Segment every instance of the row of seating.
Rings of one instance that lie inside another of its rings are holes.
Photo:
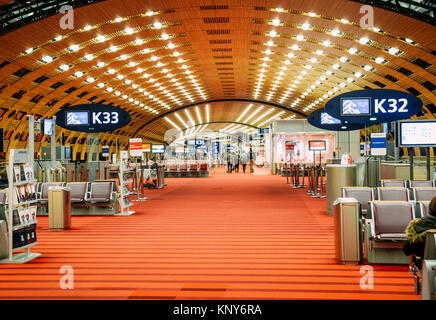
[[[165,169],[165,173],[167,177],[180,176],[204,176],[209,174],[209,164],[206,162],[179,162],[181,163],[173,162],[167,162]]]
[[[401,187],[383,187],[379,188],[361,187],[344,187],[342,190],[342,196],[346,198],[355,198],[361,204],[362,214],[366,214],[368,207],[368,202],[376,200],[387,201],[430,201],[436,194],[436,187],[414,187],[410,189]]]
[[[424,187],[436,187],[436,182],[432,180],[381,180],[381,186],[384,187],[401,187],[405,188]]]
[[[48,201],[48,191],[50,187],[66,187],[71,189],[71,204],[73,205],[106,204],[110,204],[116,197],[116,186],[114,181],[101,181],[97,182],[79,182],[61,183],[63,182],[55,183],[39,183],[37,189],[37,198],[42,206],[47,205]]]

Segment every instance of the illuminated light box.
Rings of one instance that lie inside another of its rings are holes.
[[[74,112],[76,111],[72,111],[70,112],[66,112],[66,125],[89,125],[89,113],[85,111],[80,111]]]
[[[325,112],[322,112],[321,115],[321,124],[340,124],[341,122],[340,120],[332,117]]]
[[[423,147],[436,147],[436,120],[423,120],[421,121],[402,121],[399,123],[400,135],[400,146],[405,147],[412,147],[416,146]]]
[[[152,153],[155,154],[160,154],[165,152],[165,146],[163,145],[157,145],[153,144],[152,147]]]
[[[370,115],[371,113],[370,105],[371,103],[371,99],[369,98],[356,98],[352,97],[354,98],[349,98],[341,99],[341,115]]]
[[[309,143],[309,150],[312,151],[325,151],[326,149],[326,141],[324,140],[310,140]]]

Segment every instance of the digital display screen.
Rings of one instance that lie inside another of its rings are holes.
[[[369,115],[371,114],[370,109],[370,98],[348,98],[344,99],[341,99],[341,114],[344,115]]]
[[[205,144],[205,140],[196,140],[196,145],[204,145]]]
[[[66,112],[66,125],[89,125],[89,113],[86,111],[79,111],[75,112],[71,111],[73,112]]]
[[[326,141],[324,140],[311,140],[313,141],[309,141],[309,150],[312,151],[325,151],[326,149]]]
[[[195,140],[187,140],[187,145],[195,145]]]
[[[400,146],[436,146],[436,121],[410,121],[405,122],[400,122]]]
[[[154,145],[153,143],[152,148],[152,153],[157,154],[164,153],[165,151],[165,146],[163,145]]]
[[[340,120],[335,118],[324,112],[322,112],[321,115],[321,124],[340,124],[341,122]]]
[[[65,159],[71,159],[71,147],[65,147]]]
[[[175,147],[175,153],[184,153],[185,152],[185,148],[183,147]]]
[[[53,133],[53,121],[50,119],[44,119],[44,135],[52,135]]]

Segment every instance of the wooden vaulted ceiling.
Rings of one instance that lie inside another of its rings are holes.
[[[60,14],[29,24],[0,37],[0,126],[5,128],[8,147],[21,147],[26,143],[27,123],[25,115],[32,114],[42,117],[51,117],[60,109],[73,105],[93,102],[111,104],[129,110],[133,119],[129,125],[100,137],[101,141],[119,139],[124,144],[132,137],[141,137],[146,141],[162,141],[167,130],[174,129],[174,125],[183,129],[191,122],[198,124],[214,123],[214,128],[224,127],[233,122],[244,123],[248,117],[245,128],[266,126],[275,118],[287,119],[304,117],[320,107],[331,97],[348,91],[369,88],[386,88],[407,91],[420,97],[425,106],[419,117],[433,118],[436,111],[436,30],[434,26],[400,14],[374,7],[374,28],[360,28],[361,3],[344,0],[312,0],[274,1],[248,0],[206,1],[186,0],[146,1],[108,0],[74,9],[74,29],[62,30],[59,24]],[[57,128],[66,144],[79,141],[86,135]],[[258,114],[249,118],[259,108]]]

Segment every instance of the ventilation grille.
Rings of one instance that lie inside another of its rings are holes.
[[[228,5],[210,5],[206,6],[200,6],[200,10],[224,10],[228,9]]]
[[[22,68],[20,69],[11,75],[18,77],[20,77],[20,78],[31,72],[31,70],[26,68]]]
[[[431,66],[431,64],[421,59],[418,58],[414,60],[411,62],[425,69],[426,68],[430,66]]]
[[[206,30],[206,33],[209,35],[215,35],[230,34],[230,29],[218,29],[216,30]]]
[[[383,77],[393,82],[397,82],[399,79],[396,78],[388,74]]]
[[[430,81],[426,81],[422,83],[422,87],[423,86],[428,89],[428,90],[433,91],[436,89],[436,86],[432,83]]]
[[[51,88],[56,89],[61,86],[65,84],[64,83],[60,81],[61,82],[58,82],[52,85]]]
[[[401,67],[402,68],[397,69],[397,71],[407,76],[409,76],[413,74],[413,72],[405,68]]]
[[[216,62],[216,65],[233,65],[233,62]]]
[[[231,41],[233,40],[229,39],[221,39],[219,40],[209,40],[210,44],[231,44]]]
[[[373,83],[378,86],[382,88],[384,88],[386,85],[378,81],[374,81]]]
[[[417,96],[421,94],[421,92],[420,92],[414,88],[413,87],[409,87],[411,88],[405,89],[412,94]]]
[[[232,56],[214,56],[214,59],[231,59],[234,57]]]
[[[230,18],[228,17],[213,17],[211,18],[203,18],[204,23],[228,23],[230,22]]]
[[[235,69],[233,68],[217,68],[218,71],[229,71]]]
[[[232,48],[214,48],[213,47],[212,52],[232,52]]]
[[[34,80],[33,82],[40,84],[46,80],[50,78],[48,77],[43,75],[43,76],[40,77]]]
[[[76,87],[72,87],[68,89],[64,92],[68,94],[73,92],[78,89]]]

